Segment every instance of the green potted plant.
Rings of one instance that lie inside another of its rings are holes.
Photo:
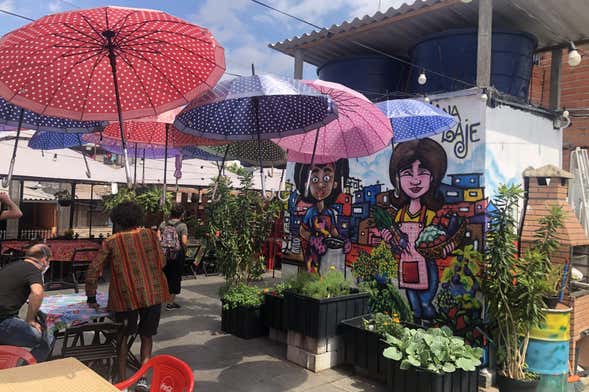
[[[221,293],[222,309],[222,322],[221,329],[225,332],[230,333],[242,338],[249,339],[267,335],[267,330],[261,322],[261,306],[263,302],[262,291],[257,287],[239,283],[239,284],[228,287],[222,289]]]
[[[216,252],[217,264],[219,270],[226,280],[227,292],[232,293],[234,289],[243,292],[252,292],[259,289],[248,286],[252,282],[259,279],[264,272],[264,267],[260,268],[262,262],[261,251],[263,243],[270,233],[274,220],[278,217],[283,206],[281,201],[276,199],[269,202],[265,201],[260,192],[252,189],[252,174],[244,171],[238,175],[240,182],[240,191],[232,191],[230,179],[222,176],[214,183],[215,195],[207,206],[207,225],[210,244]],[[249,322],[262,326],[260,305],[255,310],[250,306],[248,312]],[[234,317],[228,313],[224,302],[224,311],[222,315],[222,325],[232,324],[228,317]],[[244,312],[240,317],[246,317]],[[222,301],[227,298],[224,294]],[[244,306],[237,308],[244,310]]]
[[[300,272],[299,287],[285,292],[285,299],[288,329],[314,339],[330,338],[339,335],[338,326],[341,321],[368,313],[368,293],[362,292],[352,286],[350,282],[346,280],[342,272],[332,268],[322,276],[315,274]]]
[[[548,276],[551,267],[549,263],[550,244],[554,233],[543,225],[538,233],[548,233],[542,240],[538,241],[518,257],[517,246],[517,224],[515,213],[524,193],[519,186],[509,185],[501,185],[497,191],[497,195],[492,202],[496,209],[489,212],[490,220],[490,227],[487,234],[483,286],[488,315],[495,324],[498,364],[497,381],[500,392],[535,391],[539,382],[534,374],[526,370],[526,356],[531,329],[544,321],[544,296],[549,291]]]
[[[59,205],[65,207],[71,206],[71,205],[73,201],[73,197],[69,190],[60,190],[54,194],[55,199],[56,198]]]
[[[481,363],[482,349],[468,346],[462,338],[454,336],[449,328],[412,329],[404,327],[397,335],[387,334],[386,339],[387,348],[383,351],[383,356],[389,360],[387,379],[389,390],[397,392],[443,392],[447,391],[458,392],[478,392],[478,367]]]

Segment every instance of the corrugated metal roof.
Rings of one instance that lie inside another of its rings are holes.
[[[351,41],[356,41],[387,53],[398,56],[408,56],[410,49],[421,40],[429,35],[451,29],[477,27],[478,23],[478,0],[466,4],[459,0],[418,0],[411,5],[404,5],[398,8],[391,8],[384,13],[379,12],[326,28],[269,45],[272,48],[288,55],[294,56],[295,49],[303,49],[305,62],[319,66],[329,61],[345,57],[370,54],[375,54]],[[564,45],[569,41],[580,42],[589,40],[589,0],[493,0],[493,28],[523,31],[533,34],[538,40],[538,48],[543,49]]]

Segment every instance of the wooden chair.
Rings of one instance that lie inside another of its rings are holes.
[[[199,243],[190,244],[187,246],[185,254],[185,269],[188,269],[196,280],[197,277],[198,268],[201,267],[202,259],[206,250],[206,248],[202,242],[197,242]],[[206,277],[206,268],[204,271]]]
[[[75,249],[73,253],[71,261],[72,275],[72,279],[75,293],[79,293],[78,285],[79,281],[83,281],[77,277],[84,275],[87,270],[92,258],[94,257],[99,250],[98,248],[85,248],[81,249]],[[79,257],[83,254],[82,261]]]
[[[123,323],[103,322],[99,322],[70,327],[65,330],[63,338],[63,343],[61,353],[61,358],[70,357],[74,357],[104,377],[109,380],[114,380],[117,372],[117,362],[123,328]]]

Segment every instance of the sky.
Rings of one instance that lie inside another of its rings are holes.
[[[216,38],[225,49],[227,72],[245,75],[251,74],[251,63],[255,65],[256,73],[272,73],[284,76],[293,77],[294,59],[271,49],[267,45],[311,31],[312,27],[254,3],[250,0],[126,0],[103,1],[99,0],[46,0],[42,1],[28,0],[0,0],[0,10],[9,11],[34,19],[48,14],[86,8],[93,8],[107,5],[159,9],[211,30]],[[320,26],[328,26],[368,14],[372,15],[380,10],[384,13],[390,6],[399,7],[405,0],[264,0],[267,4]],[[5,34],[29,22],[13,16],[0,13],[0,34]],[[316,79],[315,67],[307,64],[304,70],[304,79]]]

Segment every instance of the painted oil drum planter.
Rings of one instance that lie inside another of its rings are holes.
[[[338,326],[341,321],[368,313],[368,294],[355,291],[350,294],[326,299],[317,299],[301,295],[291,292],[284,292],[287,317],[287,329],[303,334],[305,336],[317,339],[329,338],[339,335]]]
[[[530,338],[526,356],[526,363],[529,370],[540,375],[540,380],[537,391],[540,392],[566,392],[567,388],[567,378],[569,367],[570,315],[573,309],[569,308],[565,309],[544,309],[545,315],[545,322],[530,331]]]
[[[383,340],[382,336],[372,331],[368,330],[364,327],[364,317],[360,316],[341,322],[341,329],[344,341],[344,362],[349,365],[352,365],[358,373],[372,379],[386,383],[387,359],[383,356],[383,352],[387,345]]]

